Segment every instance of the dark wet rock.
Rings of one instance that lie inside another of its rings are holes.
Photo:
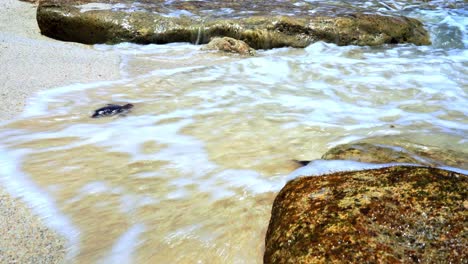
[[[298,167],[306,166],[312,161],[308,160],[293,160],[293,161],[297,166],[298,164]]]
[[[94,118],[98,118],[108,116],[112,116],[114,115],[127,113],[130,109],[134,107],[134,105],[132,104],[119,105],[113,104],[108,104],[107,106],[97,109],[91,117]]]
[[[266,246],[263,263],[446,263],[462,263],[468,259],[466,248],[468,237],[466,222],[468,215],[468,175],[433,168],[400,166],[380,169],[337,173],[322,176],[298,178],[287,183],[275,199],[266,238]]]
[[[352,160],[361,162],[376,163],[390,163],[394,162],[403,163],[411,163],[429,166],[450,166],[464,169],[468,169],[468,154],[451,150],[446,150],[434,147],[423,146],[409,143],[396,145],[390,145],[374,143],[360,142],[355,143],[339,145],[326,152],[322,157],[322,159],[329,160]],[[383,137],[380,141],[386,142]],[[378,139],[373,140],[378,142]]]
[[[288,46],[301,48],[320,40],[341,45],[380,45],[386,43],[413,43],[417,45],[430,44],[429,37],[421,22],[415,19],[399,16],[378,15],[365,13],[362,9],[337,5],[326,8],[305,2],[295,5],[285,1],[243,1],[174,1],[170,2],[160,1],[148,1],[134,2],[103,0],[100,2],[73,0],[64,1],[54,0],[43,0],[39,6],[37,12],[37,20],[42,34],[59,40],[80,42],[85,44],[131,42],[146,44],[151,43],[189,42],[197,44],[204,44],[214,37],[230,37],[244,41],[254,49],[265,49]]]
[[[255,55],[255,50],[251,48],[243,41],[228,37],[216,37],[211,40],[208,44],[203,47],[202,46],[202,50],[215,50],[227,52],[232,53],[236,53],[242,55],[248,55],[252,56]]]

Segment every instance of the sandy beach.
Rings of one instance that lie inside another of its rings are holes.
[[[93,50],[90,46],[74,43],[60,42],[41,35],[35,19],[36,5],[14,0],[2,0],[0,4],[0,83],[0,96],[2,103],[0,107],[0,121],[12,118],[23,110],[26,99],[35,92],[44,89],[80,82],[111,80],[119,78],[119,56],[113,53]]]
[[[36,5],[16,0],[1,0],[0,6],[0,122],[13,119],[23,111],[28,99],[37,92],[46,89],[76,83],[83,83],[95,81],[114,80],[120,78],[119,67],[120,59],[117,54],[107,51],[97,51],[88,46],[74,43],[66,43],[47,38],[41,35],[35,19]],[[18,197],[13,196],[5,190],[0,182],[0,243],[0,263],[63,263],[66,251],[64,239],[45,225],[43,219],[34,215],[33,210]]]

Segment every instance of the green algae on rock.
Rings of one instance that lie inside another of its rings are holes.
[[[468,179],[466,175],[439,169],[423,167],[397,166],[379,169],[349,172],[341,172],[322,176],[298,178],[289,182],[276,197],[266,237],[266,246],[263,263],[337,263],[345,261],[351,263],[430,263],[457,263],[468,258],[466,247],[468,240],[466,221],[468,214]]]
[[[172,4],[168,8],[163,1],[144,2],[137,6],[121,1],[103,0],[99,2],[74,0],[65,1],[45,0],[40,3],[37,12],[37,20],[42,34],[61,40],[78,42],[88,44],[130,42],[146,44],[153,43],[161,44],[175,42],[189,42],[199,44],[207,43],[213,37],[230,37],[244,41],[255,49],[265,49],[288,46],[302,48],[316,41],[322,40],[340,45],[379,45],[387,43],[412,43],[418,45],[430,44],[429,37],[421,22],[412,18],[364,13],[357,9],[344,11],[342,7],[332,7],[332,11],[312,15],[308,14],[308,3],[300,6],[288,5],[293,12],[286,12],[288,6],[284,1],[268,2],[274,7],[279,5],[282,11],[269,12],[268,5],[261,4],[249,5],[242,1],[243,5],[232,1],[202,1]],[[231,11],[219,14],[215,12],[215,8]],[[253,15],[244,15],[251,11]]]
[[[394,162],[403,163],[410,163],[434,167],[439,166],[450,166],[464,169],[468,169],[468,154],[451,150],[446,150],[433,147],[424,146],[424,148],[415,144],[411,144],[385,145],[386,141],[385,138],[380,138],[382,144],[376,143],[358,142],[339,145],[326,152],[321,158],[325,160],[351,160],[370,163],[390,163]],[[375,142],[379,142],[378,138],[372,141]]]

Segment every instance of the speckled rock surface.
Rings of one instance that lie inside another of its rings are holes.
[[[85,44],[131,42],[146,44],[151,43],[190,42],[196,44],[204,44],[214,37],[230,37],[244,41],[254,49],[265,49],[288,46],[301,48],[320,40],[341,45],[379,45],[387,43],[413,43],[417,45],[430,44],[429,37],[421,22],[415,19],[400,16],[372,14],[351,5],[345,7],[338,5],[327,6],[304,2],[295,5],[295,1],[267,1],[228,1],[224,0],[212,1],[138,1],[140,2],[104,0],[97,2],[86,0],[43,0],[37,9],[37,20],[42,34],[59,40],[80,42]]]
[[[468,242],[468,228],[466,220],[468,216],[468,180],[467,175],[432,168],[397,166],[382,169],[336,173],[322,176],[298,178],[288,183],[277,196],[273,205],[272,214],[266,237],[266,248],[263,263],[447,263],[466,263],[468,256],[466,249]]]
[[[352,160],[371,163],[389,163],[393,162],[404,163],[411,163],[429,166],[450,166],[464,169],[468,169],[468,154],[460,152],[432,147],[421,147],[415,144],[408,144],[405,146],[394,146],[383,144],[360,142],[355,143],[339,145],[329,150],[322,157],[322,159],[329,160]]]
[[[252,56],[255,55],[255,50],[251,48],[243,41],[234,39],[234,38],[225,37],[221,38],[220,37],[216,37],[211,40],[208,44],[202,47],[202,50],[214,50],[221,51],[229,53],[236,53],[242,55],[248,55]]]

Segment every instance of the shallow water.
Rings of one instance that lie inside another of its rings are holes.
[[[376,9],[383,8],[422,19],[431,31],[433,46],[393,45],[381,47],[344,47],[318,42],[305,49],[285,48],[259,52],[257,57],[240,57],[204,51],[190,44],[94,46],[99,50],[116,49],[122,56],[122,80],[60,87],[43,92],[32,98],[23,116],[0,127],[0,181],[12,192],[26,200],[70,241],[68,257],[78,263],[130,263],[262,263],[264,238],[274,197],[297,166],[290,160],[317,159],[333,146],[371,137],[392,136],[396,143],[409,142],[463,152],[468,151],[467,130],[468,53],[466,10],[446,8],[447,3],[430,2],[435,6],[422,9],[391,0],[383,7],[377,2],[364,2]],[[131,102],[136,107],[126,116],[97,119],[89,118],[93,110],[111,102],[116,103]],[[323,173],[330,168],[325,167],[315,171]]]

